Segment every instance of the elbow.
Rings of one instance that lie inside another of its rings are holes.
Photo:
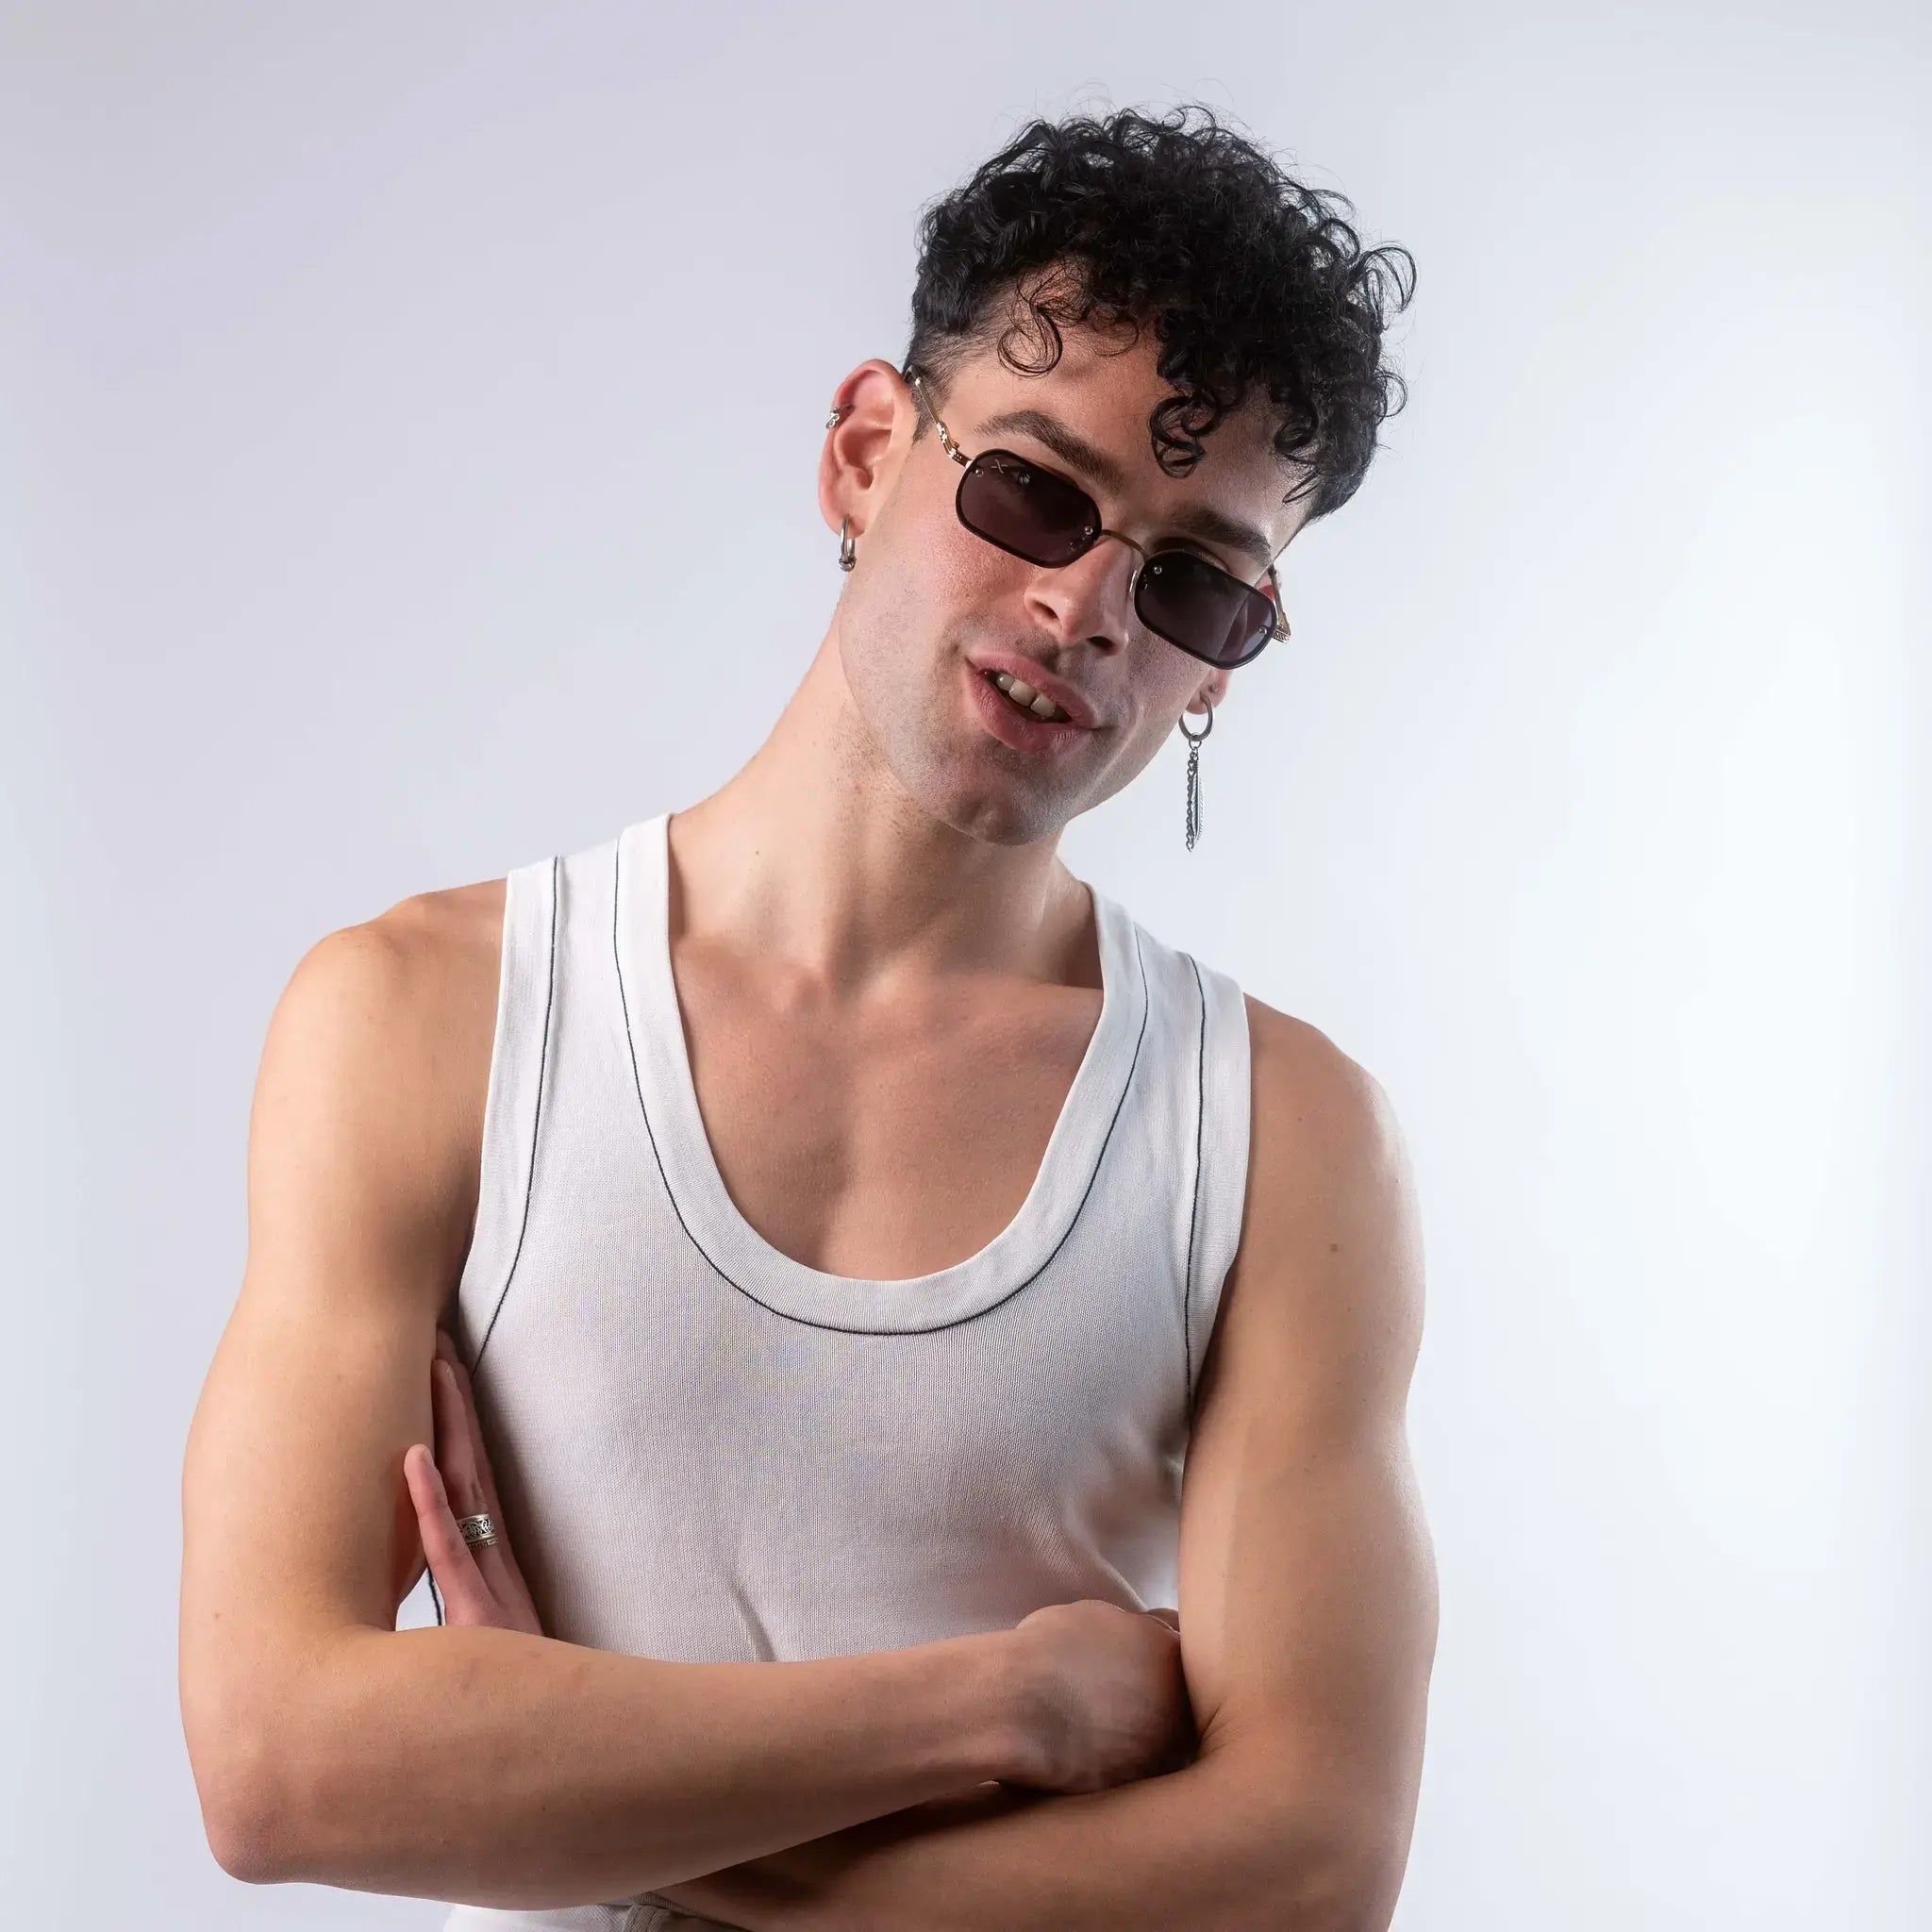
[[[288,1875],[275,1857],[273,1840],[258,1823],[242,1814],[216,1813],[204,1808],[204,1824],[208,1845],[217,1864],[230,1876],[246,1884],[268,1884],[280,1882]]]
[[[1228,1869],[1241,1869],[1246,1881],[1228,1892],[1229,1910],[1216,1921],[1228,1932],[1389,1932],[1404,1879],[1407,1844],[1378,1834],[1359,1818],[1315,1820],[1305,1804],[1285,1819],[1277,1809],[1254,1823],[1247,1857],[1230,1861]]]
[[[375,1796],[382,1780],[371,1771],[369,1699],[352,1670],[346,1676],[330,1657],[289,1659],[278,1657],[247,1674],[236,1672],[199,1685],[183,1703],[189,1744],[208,1849],[225,1873],[247,1884],[312,1883],[359,1885],[374,1826],[386,1810]]]
[[[1312,1892],[1304,1883],[1290,1889],[1276,1889],[1239,1918],[1241,1932],[1391,1932],[1394,1899],[1360,1890],[1332,1896]]]
[[[285,1827],[287,1809],[272,1798],[275,1786],[272,1769],[259,1753],[235,1751],[206,1771],[196,1759],[196,1778],[205,1833],[212,1857],[226,1874],[247,1884],[269,1884],[286,1881],[297,1873]]]
[[[205,1837],[216,1863],[229,1875],[249,1885],[283,1882],[299,1874],[287,1825],[294,1810],[283,1798],[289,1784],[290,1727],[266,1724],[227,1698],[184,1696],[183,1712],[191,1765],[199,1801]]]
[[[1274,1918],[1256,1921],[1257,1927],[1265,1922],[1277,1932],[1389,1932],[1405,1877],[1406,1849],[1391,1857],[1388,1845],[1363,1848],[1357,1857],[1341,1855],[1319,1862],[1319,1873],[1309,1868],[1318,1861],[1305,1860],[1297,1873],[1293,1909],[1284,1916],[1277,1905]]]

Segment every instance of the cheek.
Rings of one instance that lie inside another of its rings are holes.
[[[1024,641],[1038,627],[1025,608],[1024,593],[1029,567],[960,531],[955,532],[970,549],[947,542],[920,562],[919,596],[933,635],[950,637],[964,646]]]
[[[1150,639],[1145,645],[1150,655],[1139,692],[1145,728],[1158,737],[1175,728],[1177,719],[1211,676],[1208,667],[1191,659],[1160,639]],[[1199,728],[1191,719],[1190,728]]]
[[[868,654],[888,658],[893,675],[902,678],[910,663],[934,664],[954,642],[961,646],[1005,633],[998,614],[1013,592],[1003,565],[1017,565],[956,524],[914,526],[908,519],[894,525],[870,556],[864,551],[842,599],[846,626],[856,640],[862,640]]]

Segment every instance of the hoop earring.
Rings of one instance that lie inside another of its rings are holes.
[[[841,571],[848,573],[853,569],[856,561],[856,545],[848,533],[849,516],[841,517],[840,539],[839,564]],[[827,429],[835,427],[850,406],[835,404],[831,408],[824,425]]]
[[[1188,729],[1185,711],[1178,720],[1179,727],[1190,747],[1188,756],[1185,830],[1187,850],[1192,851],[1202,829],[1199,774],[1199,747],[1212,730],[1213,708],[1209,703],[1207,723],[1197,735]]]

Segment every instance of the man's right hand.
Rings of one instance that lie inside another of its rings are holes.
[[[1133,1612],[1103,1600],[1086,1599],[1035,1609],[1015,1626],[1015,1635],[1027,1648],[1028,1706],[1040,1756],[1038,1774],[1017,1781],[1063,1794],[1094,1791],[1178,1769],[1192,1759],[1198,1740],[1182,1668],[1177,1610],[1165,1608]]]

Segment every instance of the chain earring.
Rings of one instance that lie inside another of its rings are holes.
[[[1193,849],[1202,830],[1199,774],[1199,747],[1212,730],[1213,708],[1208,704],[1207,723],[1197,735],[1188,729],[1185,711],[1177,721],[1182,734],[1189,741],[1186,802],[1186,845],[1189,852]]]

